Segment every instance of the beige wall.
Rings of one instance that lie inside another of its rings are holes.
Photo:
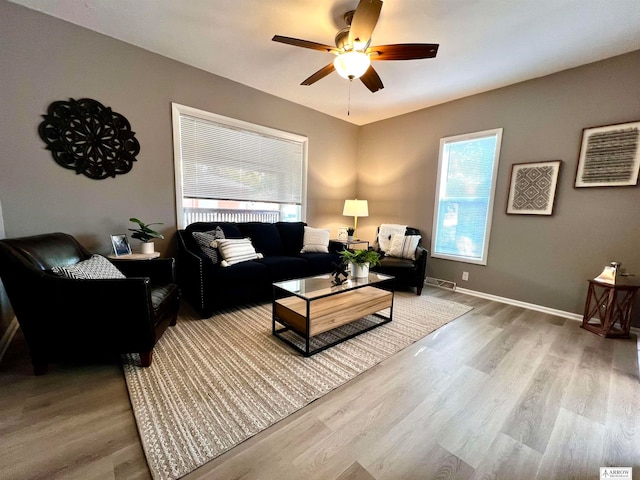
[[[429,245],[431,238],[439,144],[441,137],[502,127],[503,133],[490,247],[487,267],[431,258],[427,269],[430,276],[456,281],[461,287],[557,309],[579,313],[583,311],[588,278],[593,278],[612,260],[620,261],[629,271],[640,274],[640,187],[573,188],[582,128],[640,120],[640,51],[600,62],[364,126],[360,131],[358,196],[369,200],[371,217],[362,220],[360,232],[372,238],[374,226],[380,223],[405,223],[422,228]],[[517,163],[563,159],[553,216],[506,215],[505,210],[511,164]],[[460,281],[463,270],[471,273],[469,282]]]
[[[0,135],[3,151],[0,157],[0,199],[3,205],[6,234],[10,237],[55,231],[64,231],[75,235],[91,250],[106,253],[110,251],[109,234],[125,232],[134,225],[127,221],[132,215],[148,222],[163,222],[166,240],[155,243],[161,252],[169,250],[176,227],[171,112],[171,101],[238,119],[307,136],[309,141],[307,221],[315,226],[331,227],[334,235],[343,221],[341,211],[343,199],[355,195],[355,169],[358,127],[342,121],[82,28],[1,0],[0,6],[0,98],[3,110],[0,120]],[[126,116],[142,148],[129,174],[97,181],[58,166],[36,132],[49,103],[70,98],[93,98]]]

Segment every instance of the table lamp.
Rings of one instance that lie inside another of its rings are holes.
[[[354,238],[356,238],[357,224],[358,217],[368,217],[368,204],[367,200],[362,200],[354,199],[352,200],[345,200],[343,212],[343,216],[350,216],[354,217]]]

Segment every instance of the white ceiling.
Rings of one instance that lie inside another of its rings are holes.
[[[437,104],[640,49],[640,0],[385,0],[380,19],[374,32],[372,45],[396,43],[440,43],[436,59],[375,62],[375,66],[386,88],[373,94],[357,80],[351,86],[351,115],[347,116],[349,82],[334,73],[311,86],[299,86],[300,82],[333,60],[330,54],[273,42],[272,35],[277,34],[333,45],[337,29],[344,27],[343,14],[357,6],[358,0],[136,0],[10,0],[12,1],[274,95],[359,125],[391,117]]]

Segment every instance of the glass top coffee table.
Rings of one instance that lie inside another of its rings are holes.
[[[325,275],[296,279],[273,283],[272,334],[285,342],[304,355],[309,356],[377,327],[392,321],[395,281],[394,276],[372,273],[367,277],[357,279],[349,277],[345,283],[337,286],[332,284],[330,275]]]

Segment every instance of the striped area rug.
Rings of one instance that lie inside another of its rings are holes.
[[[155,480],[179,478],[289,415],[471,309],[450,301],[403,292],[396,292],[392,322],[308,358],[303,357],[271,334],[271,304],[233,310],[226,310],[204,321],[185,312],[180,314],[177,325],[168,329],[155,347],[151,368],[136,368],[137,355],[123,355],[123,366],[132,406],[151,473]]]

